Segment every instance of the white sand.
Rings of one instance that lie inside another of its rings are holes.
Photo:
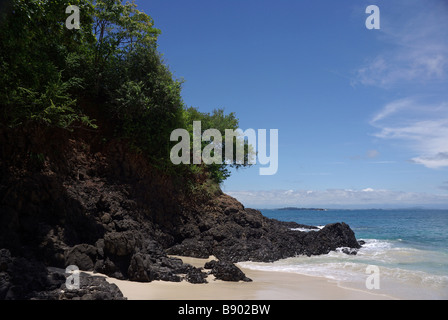
[[[107,277],[108,282],[116,284],[128,300],[311,300],[377,300],[392,299],[392,297],[367,291],[345,288],[324,278],[301,275],[293,273],[281,272],[258,271],[242,268],[240,269],[254,282],[228,282],[215,280],[213,276],[208,276],[208,284],[192,284],[185,281],[177,282],[154,281],[149,283],[143,283],[120,280]],[[196,267],[203,267],[204,263],[212,259],[200,259],[185,257],[177,257]]]

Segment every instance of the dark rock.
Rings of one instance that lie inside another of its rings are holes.
[[[359,240],[358,243],[360,246],[365,245],[366,242],[363,240]]]
[[[186,280],[191,283],[197,284],[202,283],[207,283],[207,275],[198,268],[192,267],[188,272],[186,276]]]
[[[102,217],[101,216],[101,221],[102,223],[107,225],[108,224],[113,221],[112,220],[112,219],[109,213],[104,213]]]
[[[159,264],[163,267],[166,267],[172,270],[173,270],[174,273],[179,274],[186,274],[191,269],[189,268],[194,268],[190,265],[186,264],[185,265],[181,259],[177,258],[165,257],[166,256],[162,257],[157,260]]]
[[[5,272],[0,272],[0,300],[2,300],[14,298],[10,293],[9,295],[9,291],[12,286],[11,282],[11,278],[9,274]]]
[[[79,275],[80,285],[78,289],[68,289],[65,284],[65,281],[59,288],[47,291],[37,293],[32,299],[35,300],[126,300],[117,286],[108,282],[104,277],[96,276],[92,276],[82,272]],[[53,274],[61,274],[61,271],[57,272]],[[62,277],[66,280],[65,276]]]
[[[114,221],[114,225],[116,230],[118,231],[137,230],[141,227],[137,221],[130,219],[125,219],[121,220],[118,220]]]
[[[203,272],[166,254],[204,258],[213,255],[228,264],[215,263],[211,270],[227,279],[245,279],[235,269],[233,263],[250,260],[267,262],[302,254],[311,255],[324,254],[342,247],[355,249],[360,247],[352,230],[344,223],[330,224],[321,230],[305,232],[290,230],[296,228],[317,229],[292,222],[284,222],[266,218],[257,210],[246,208],[237,200],[220,192],[212,196],[191,197],[183,193],[178,182],[157,170],[141,155],[136,154],[124,141],[98,142],[102,134],[85,132],[81,133],[31,127],[23,131],[0,126],[0,247],[9,249],[0,251],[0,298],[17,299],[29,299],[39,293],[56,289],[60,276],[48,273],[47,266],[64,268],[68,264],[77,265],[80,269],[91,270],[121,279],[140,281],[162,280],[199,282],[204,280]],[[44,164],[37,167],[30,164],[29,154],[37,151],[45,156]],[[84,295],[94,296],[86,291]]]
[[[321,238],[329,239],[335,245],[339,247],[346,246],[351,248],[355,248],[359,249],[360,247],[355,237],[354,233],[346,223],[342,222],[343,223],[334,223],[326,225],[320,232]]]
[[[241,270],[232,263],[224,261],[217,261],[215,262],[208,263],[207,268],[212,267],[211,273],[215,276],[215,278],[220,280],[227,281],[231,281],[235,282],[242,281],[248,282],[253,281],[247,277]]]
[[[150,272],[150,268],[153,263],[148,255],[137,253],[132,257],[128,271],[128,276],[131,281],[145,282],[149,282],[154,280],[154,276]]]
[[[99,258],[104,257],[104,248],[105,244],[104,243],[104,239],[99,239],[95,244],[95,245],[97,249],[98,256]]]
[[[7,271],[8,267],[12,262],[13,261],[11,255],[10,251],[4,248],[2,249],[0,249],[0,272],[3,272]]]
[[[122,280],[125,280],[126,278],[123,274],[123,273],[117,264],[108,257],[103,260],[97,260],[94,267],[94,272],[104,274],[109,276],[115,278]]]
[[[166,250],[167,254],[188,256],[198,258],[208,258],[212,253],[212,248],[208,243],[203,241],[199,239],[191,239],[189,238],[184,240],[181,244],[174,245]]]
[[[8,271],[12,266],[13,261],[10,253],[9,250],[5,249],[0,249],[0,300],[2,300],[6,299],[10,297],[10,295],[8,295],[10,289],[12,285],[11,281],[11,277]]]
[[[204,269],[213,269],[215,265],[216,265],[218,261],[216,260],[212,260],[207,262],[204,264]]]
[[[0,252],[0,300],[22,299],[53,300],[69,299],[94,300],[102,299],[106,300],[123,299],[123,295],[116,285],[108,283],[104,277],[93,277],[84,273],[80,273],[80,289],[68,290],[65,284],[68,274],[65,274],[65,269],[47,268],[41,262],[20,257],[12,257],[8,250],[2,249]]]
[[[326,254],[337,249],[337,248],[344,247],[359,249],[360,247],[355,237],[354,233],[346,223],[334,223],[327,225],[319,231],[315,232],[306,232],[303,240],[304,246],[302,250],[304,254],[311,255],[315,255]]]
[[[358,249],[350,248],[342,248],[342,250],[341,251],[346,254],[349,255],[356,255],[358,251]]]
[[[94,263],[97,259],[98,251],[96,247],[91,245],[85,244],[76,245],[76,246],[66,251],[65,256],[66,266],[72,265],[76,265],[80,270],[90,271],[94,271]]]
[[[146,245],[144,251],[145,252],[156,258],[166,257],[166,255],[165,251],[157,241],[153,240],[148,240],[146,243]],[[173,259],[173,261],[182,261],[179,259]]]
[[[199,234],[200,234],[200,230],[198,225],[197,224],[189,223],[181,227],[179,231],[181,236],[185,238],[193,238]]]
[[[31,299],[37,292],[46,291],[49,287],[51,290],[54,284],[48,277],[48,272],[44,264],[39,261],[26,259],[22,257],[13,257],[4,250],[2,253],[2,261],[0,262],[3,270],[0,274],[0,300],[16,300]]]
[[[137,234],[131,231],[125,231],[123,232],[111,232],[107,233],[104,237],[104,253],[107,255],[119,256],[119,257],[132,255],[141,244],[140,240]]]
[[[167,254],[183,255],[201,258],[206,258],[214,254],[218,259],[232,262],[249,261],[271,262],[280,259],[302,254],[309,255],[325,254],[340,247],[360,248],[350,227],[344,223],[330,224],[320,230],[316,227],[299,224],[292,222],[284,222],[266,218],[257,210],[244,208],[236,199],[223,194],[203,208],[203,213],[184,213],[185,225],[190,225],[192,220],[199,225],[199,230],[190,226],[187,233],[184,228],[180,228],[181,232],[176,236],[181,240],[167,249]],[[294,231],[290,229],[302,228],[312,230],[308,232]]]
[[[181,277],[173,273],[171,269],[167,267],[157,263],[157,261],[147,254],[137,253],[132,257],[128,272],[128,276],[131,281],[146,282],[150,282],[154,280],[162,280],[166,281],[179,282],[181,281]]]
[[[102,194],[99,199],[96,203],[96,208],[100,211],[106,212],[110,212],[110,201],[107,201],[104,195]]]

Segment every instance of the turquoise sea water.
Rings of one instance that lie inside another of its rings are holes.
[[[448,210],[330,210],[324,211],[298,210],[277,210],[265,209],[260,211],[267,217],[285,221],[293,221],[303,224],[318,226],[322,227],[326,224],[336,222],[344,222],[350,225],[358,240],[362,240],[366,242],[356,255],[348,255],[338,250],[327,255],[309,257],[301,256],[286,259],[271,263],[260,263],[248,262],[241,265],[252,269],[293,272],[308,275],[325,277],[336,282],[340,285],[405,299],[448,299]],[[370,274],[365,271],[368,265],[378,266],[380,289],[367,289],[366,282]]]

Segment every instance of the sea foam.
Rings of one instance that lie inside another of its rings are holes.
[[[448,276],[431,271],[422,271],[430,259],[427,255],[441,256],[436,252],[430,252],[409,247],[401,246],[402,242],[373,239],[365,239],[365,243],[356,255],[348,255],[339,250],[333,251],[328,254],[310,257],[303,255],[280,260],[272,263],[244,262],[238,263],[241,267],[255,270],[285,272],[311,276],[323,277],[329,280],[336,281],[339,285],[359,289],[368,290],[365,284],[370,273],[365,273],[369,265],[379,266],[381,286],[375,293],[390,295],[406,299],[448,299]]]

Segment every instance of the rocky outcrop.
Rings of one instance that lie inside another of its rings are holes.
[[[190,224],[199,226],[195,229],[188,227],[188,233],[183,233],[184,227],[180,228],[179,235],[185,235],[183,239],[178,236],[179,242],[167,248],[167,253],[175,255],[186,255],[203,258],[213,255],[222,260],[234,262],[249,261],[269,262],[297,255],[316,255],[325,254],[340,247],[360,248],[353,232],[347,224],[343,223],[329,224],[320,230],[316,227],[303,225],[292,222],[283,222],[266,218],[258,210],[246,209],[235,199],[227,195],[220,195],[195,213],[190,213]],[[307,232],[295,231],[296,228],[315,230]]]
[[[102,273],[116,278],[137,281],[188,281],[194,283],[205,283],[207,273],[168,255],[176,255],[206,258],[213,255],[227,264],[219,264],[211,271],[217,278],[245,280],[243,276],[232,267],[232,263],[250,260],[268,262],[301,254],[310,255],[325,254],[342,246],[355,250],[360,247],[352,230],[344,223],[337,223],[326,226],[321,230],[291,222],[283,222],[266,218],[257,210],[246,208],[234,198],[221,193],[211,196],[191,195],[179,189],[179,182],[154,169],[148,160],[132,151],[121,142],[111,141],[107,143],[93,135],[85,137],[73,136],[66,132],[46,132],[14,134],[0,127],[0,248],[6,248],[10,255],[4,254],[2,262],[0,291],[4,298],[32,298],[39,292],[60,290],[62,275],[48,272],[47,267],[65,268],[69,265],[76,265],[82,270]],[[60,299],[119,297],[114,293],[103,294],[87,289],[81,297],[74,294],[57,295]],[[103,287],[98,280],[93,280],[92,288]],[[293,228],[309,228],[309,232],[294,231]],[[30,159],[29,154],[40,155]]]
[[[104,277],[91,276],[85,273],[79,273],[80,287],[74,290],[66,288],[66,281],[69,275],[65,273],[65,269],[49,268],[39,261],[26,259],[22,257],[13,257],[8,249],[0,249],[0,300],[22,300],[26,299],[41,300],[121,300],[125,299],[116,285],[108,283]]]
[[[205,269],[211,269],[210,273],[214,275],[216,279],[225,281],[229,281],[238,282],[238,281],[251,282],[252,280],[245,275],[241,270],[232,263],[224,261],[219,261],[214,260],[207,262],[204,266]]]
[[[104,277],[98,276],[92,276],[86,273],[82,272],[79,274],[80,280],[79,288],[73,289],[68,289],[65,282],[58,288],[56,289],[38,292],[32,299],[35,300],[126,300],[119,288],[114,284],[110,284]],[[50,274],[57,274],[62,275],[62,271],[50,271]]]

